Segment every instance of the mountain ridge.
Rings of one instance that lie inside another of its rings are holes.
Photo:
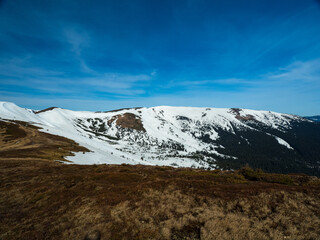
[[[164,165],[211,168],[234,169],[247,164],[269,171],[284,172],[302,172],[318,175],[320,162],[318,149],[320,149],[320,129],[319,125],[307,119],[294,115],[266,111],[235,108],[206,108],[161,106],[148,108],[140,108],[120,109],[115,111],[99,112],[74,111],[58,108],[50,108],[46,111],[39,111],[35,114],[33,110],[21,108],[12,103],[0,102],[0,118],[25,121],[40,127],[44,131],[71,139],[92,151],[85,154],[77,154],[73,157],[67,157],[71,161],[79,164],[126,163],[133,164]]]

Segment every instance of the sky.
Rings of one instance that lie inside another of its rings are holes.
[[[162,105],[204,107],[234,107],[274,111],[302,115],[320,115],[320,1],[312,0],[136,0],[27,0],[0,0],[0,101],[13,102],[22,107],[40,109],[55,106],[75,110],[101,111],[129,107],[149,107]]]

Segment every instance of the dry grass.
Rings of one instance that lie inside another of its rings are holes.
[[[278,184],[259,181],[250,181],[242,179],[243,183],[238,183],[238,173],[232,182],[234,173],[185,169],[177,169],[166,167],[134,166],[122,165],[118,166],[110,165],[89,166],[67,165],[45,161],[19,161],[1,160],[0,168],[0,239],[83,239],[88,232],[98,230],[103,239],[265,239],[317,239],[320,235],[319,224],[320,226],[320,185],[295,182],[295,185]]]
[[[51,160],[57,160],[66,161],[64,157],[72,155],[74,154],[71,152],[87,152],[88,150],[69,139],[39,131],[39,128],[20,121],[12,121],[10,122],[0,121],[0,155],[1,159],[30,158],[34,159]]]

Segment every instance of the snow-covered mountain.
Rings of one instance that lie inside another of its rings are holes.
[[[304,118],[297,116],[267,111],[261,111],[233,108],[202,108],[158,106],[160,107],[123,109],[106,112],[94,112],[74,111],[58,108],[51,108],[40,111],[21,108],[12,103],[0,102],[0,118],[25,121],[41,127],[43,131],[69,138],[92,151],[84,154],[80,153],[67,159],[78,164],[99,164],[103,163],[112,164],[117,163],[184,166],[219,168],[236,168],[247,163],[252,166],[261,168],[268,171],[289,172],[297,171],[318,174],[320,163],[320,125]]]

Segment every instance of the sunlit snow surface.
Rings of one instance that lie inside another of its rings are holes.
[[[233,109],[221,108],[202,108],[158,106],[160,107],[129,109],[111,112],[96,112],[74,111],[57,108],[36,114],[30,109],[21,108],[10,102],[0,102],[0,118],[5,119],[26,121],[38,126],[45,132],[66,137],[89,149],[90,153],[77,153],[67,159],[77,164],[119,164],[123,163],[132,164],[163,165],[169,165],[189,167],[209,167],[206,159],[198,160],[190,157],[199,152],[206,152],[216,156],[227,158],[236,158],[232,156],[227,156],[219,153],[217,149],[225,147],[203,142],[201,138],[206,134],[213,142],[219,138],[218,129],[234,133],[234,129],[249,129],[257,131],[252,125],[258,124],[285,132],[290,126],[290,121],[301,119],[296,116],[266,111],[259,111],[242,109],[236,113]],[[115,121],[107,123],[113,116],[131,113],[136,115],[141,121],[146,132],[122,128],[117,125]],[[269,134],[281,144],[289,149],[293,149],[287,142],[277,136]],[[248,116],[255,119],[250,126],[244,121],[239,120],[239,118]]]

